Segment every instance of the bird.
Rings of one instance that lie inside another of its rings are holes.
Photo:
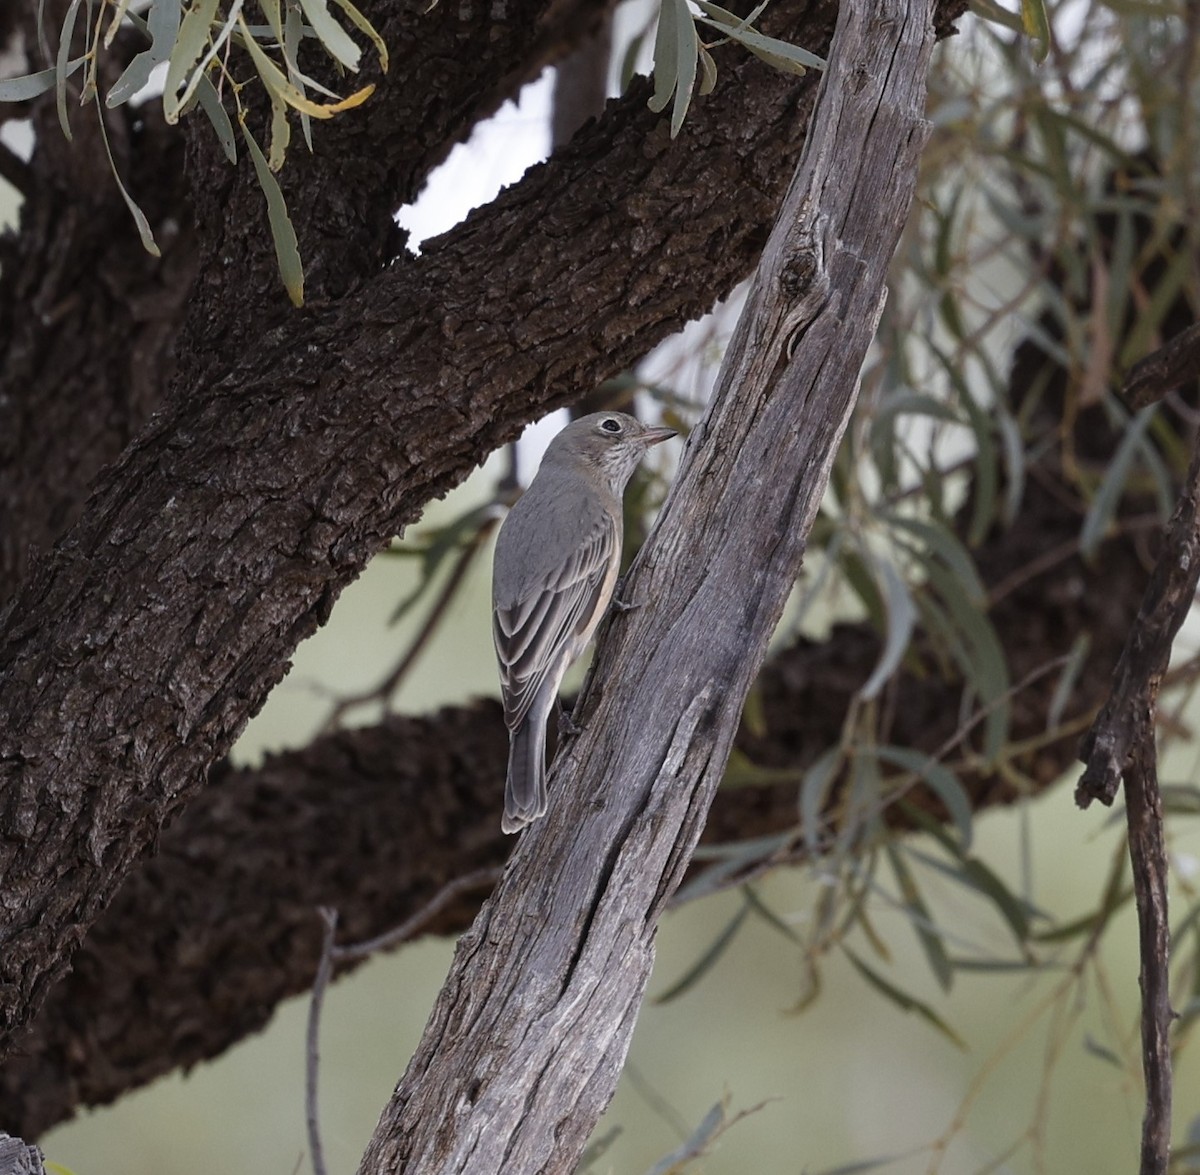
[[[493,565],[493,635],[498,662],[505,721],[510,737],[502,830],[512,834],[544,815],[547,807],[545,753],[547,723],[565,673],[583,652],[612,599],[620,565],[623,530],[622,496],[633,473],[648,449],[677,435],[671,428],[647,426],[629,414],[612,411],[588,414],[570,423],[551,440],[536,476],[506,516],[497,536]]]

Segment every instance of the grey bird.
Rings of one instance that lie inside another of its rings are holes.
[[[646,426],[630,415],[614,411],[589,414],[570,424],[550,442],[536,477],[505,518],[497,539],[493,569],[493,635],[498,658],[505,718],[511,736],[502,831],[512,834],[543,815],[546,809],[545,757],[546,729],[564,674],[583,651],[611,601],[619,570],[623,529],[622,496],[635,469],[649,447],[675,436],[674,429]]]

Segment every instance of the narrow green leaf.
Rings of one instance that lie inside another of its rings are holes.
[[[163,103],[164,116],[168,122],[177,122],[183,102],[180,91],[210,42],[211,28],[217,12],[217,0],[196,0],[183,16],[179,30],[170,54],[167,72],[164,84]]]
[[[860,1161],[856,1161],[821,1170],[815,1175],[863,1175],[867,1172],[875,1171],[892,1165],[904,1156],[896,1155],[891,1155]]]
[[[109,91],[105,100],[108,107],[113,108],[127,101],[139,92],[149,81],[152,70],[169,59],[180,30],[182,15],[179,0],[155,0],[143,23],[140,16],[136,22],[150,38],[151,46],[135,56]]]
[[[886,639],[878,662],[867,681],[860,689],[859,696],[867,701],[875,698],[897,669],[909,645],[915,626],[917,612],[907,586],[890,562],[880,561],[876,564],[880,572],[887,615]]]
[[[237,163],[236,141],[231,121],[221,102],[215,87],[207,76],[201,76],[195,91],[198,103],[212,125],[224,154],[231,163]]]
[[[842,761],[841,748],[834,747],[825,751],[806,771],[800,789],[800,809],[802,832],[808,850],[815,855],[820,851],[823,828],[823,812],[832,785]]]
[[[304,94],[308,80],[298,67],[298,51],[302,36],[302,24],[298,4],[293,1],[288,4],[284,23],[282,49],[289,79]],[[306,112],[299,112],[302,133],[310,154],[313,149],[311,125],[311,118]]]
[[[56,103],[59,122],[65,138],[71,142],[72,135],[67,112],[67,85],[69,61],[68,56],[81,0],[71,0],[61,27],[55,67]]]
[[[361,49],[329,13],[326,0],[300,0],[304,12],[318,39],[330,55],[348,69],[356,73],[361,57]]]
[[[974,958],[959,956],[952,956],[950,962],[955,971],[989,974],[1007,974],[1029,972],[1046,968],[1054,969],[1056,964],[1031,958],[1006,960],[1002,959]]]
[[[804,942],[792,927],[785,922],[767,905],[751,885],[746,885],[742,887],[743,895],[751,910],[775,930],[797,946],[804,947]]]
[[[694,856],[695,861],[716,860],[716,864],[688,880],[676,893],[672,904],[679,905],[705,897],[728,888],[732,879],[754,869],[761,864],[786,851],[794,845],[796,838],[792,831],[767,837],[753,838],[727,846],[700,846]]]
[[[915,549],[924,563],[926,553],[937,556],[960,581],[971,600],[981,606],[986,601],[987,593],[979,576],[972,556],[950,529],[941,523],[911,518],[891,511],[884,513],[881,517],[891,528],[904,532],[920,540],[923,549]]]
[[[718,22],[721,26],[732,29],[743,29],[751,26],[767,7],[769,0],[762,0],[747,16],[740,16],[708,0],[696,0],[698,6],[704,13]]]
[[[1090,649],[1091,637],[1087,632],[1082,632],[1075,638],[1057,682],[1048,708],[1046,730],[1051,731],[1057,728],[1062,720],[1063,714],[1074,690]]]
[[[961,1037],[940,1017],[926,1004],[887,981],[843,944],[841,949],[861,976],[874,988],[903,1011],[917,1014],[959,1048],[965,1050],[966,1046]]]
[[[884,745],[875,748],[874,752],[879,759],[916,775],[933,791],[945,806],[959,838],[959,848],[964,854],[970,847],[973,836],[973,811],[970,799],[957,777],[947,768],[925,753],[895,745]]]
[[[1120,1070],[1124,1071],[1124,1065],[1119,1055],[1112,1049],[1096,1040],[1090,1033],[1086,1033],[1084,1039],[1084,1047],[1085,1051]]]
[[[368,84],[346,98],[331,104],[319,104],[310,100],[287,78],[283,72],[248,32],[244,21],[239,15],[238,19],[242,27],[242,42],[247,50],[263,84],[271,95],[300,111],[322,119],[332,118],[339,111],[359,105],[374,92],[374,84]],[[240,5],[243,0],[235,0],[235,4]]]
[[[228,14],[225,21],[221,26],[184,86],[182,92],[177,98],[177,110],[180,114],[190,103],[201,78],[205,76],[209,66],[229,40],[236,24],[246,30],[246,25],[242,13],[244,0],[231,0]],[[256,43],[247,31],[246,35],[252,43]]]
[[[259,5],[267,22],[268,27],[277,44],[282,47],[284,38],[283,23],[283,18],[279,0],[259,0]]]
[[[270,125],[270,134],[268,160],[268,166],[274,172],[278,172],[282,167],[290,140],[291,130],[287,115],[287,106],[272,94],[271,104],[272,114]]]
[[[802,76],[810,68],[823,71],[827,65],[824,59],[796,45],[771,37],[749,28],[727,28],[716,20],[701,15],[698,19],[719,30],[727,36],[743,45],[747,50],[777,69],[796,76]]]
[[[678,981],[654,999],[655,1004],[665,1004],[685,993],[710,971],[734,939],[751,910],[748,903],[743,902],[740,908],[696,962]]]
[[[1023,29],[1020,20],[1017,15],[1005,9],[993,0],[970,0],[969,8],[976,14],[1013,32],[1022,33]]]
[[[290,298],[295,306],[303,305],[303,268],[298,249],[298,241],[286,209],[286,204],[280,187],[269,167],[267,161],[245,122],[244,118],[239,118],[241,129],[251,155],[257,177],[267,202],[268,218],[281,277]]]
[[[958,579],[935,563],[928,563],[927,568],[931,584],[948,607],[955,623],[965,638],[969,655],[961,668],[988,712],[984,720],[984,753],[989,761],[995,761],[1007,740],[1011,716],[1011,699],[1007,697],[1010,683],[1006,659],[990,619],[978,605],[970,600]]]
[[[941,936],[937,931],[931,915],[912,873],[908,868],[894,842],[888,841],[885,849],[900,891],[901,903],[908,913],[911,925],[918,938],[930,967],[940,987],[947,992],[952,988],[954,975]]]
[[[1023,497],[1025,476],[1025,452],[1018,423],[1006,406],[999,404],[996,419],[1000,436],[1005,468],[1005,489],[1001,515],[1006,526],[1011,526],[1018,516]]]
[[[382,72],[387,74],[389,67],[389,53],[385,42],[374,26],[350,0],[333,0],[343,10],[354,26],[369,39],[376,51]]]
[[[942,826],[927,815],[910,805],[905,805],[905,812],[945,849],[959,864],[950,865],[918,849],[910,849],[910,853],[925,864],[961,884],[965,884],[990,901],[1011,930],[1016,941],[1022,945],[1031,938],[1041,941],[1041,936],[1031,933],[1030,921],[1033,916],[1044,916],[1037,909],[1013,894],[1004,882],[981,860],[963,852]]]
[[[671,122],[671,137],[675,138],[682,125],[691,101],[696,76],[699,41],[688,5],[688,0],[669,0],[677,6],[676,25],[677,80]]]
[[[24,102],[36,97],[54,87],[59,75],[57,66],[32,73],[0,80],[0,102]],[[71,77],[86,60],[81,56],[68,61],[65,68],[65,77]]]
[[[1085,559],[1092,558],[1109,530],[1144,434],[1158,406],[1150,404],[1133,416],[1087,511],[1080,534],[1080,550]]]
[[[649,108],[656,114],[664,110],[676,87],[678,76],[678,44],[680,33],[678,26],[678,7],[675,0],[661,0],[653,57],[654,92],[648,103]],[[689,16],[688,24],[693,24]]]
[[[681,1146],[657,1162],[648,1170],[647,1175],[672,1175],[683,1170],[683,1165],[690,1160],[702,1155],[712,1141],[725,1127],[728,1104],[727,1100],[722,1100],[711,1107],[695,1130]]]
[[[767,36],[750,27],[766,7],[766,3],[760,3],[745,19],[707,0],[696,0],[698,6],[705,15],[701,19],[727,36],[737,40],[753,53],[787,71],[801,73],[807,68],[824,70],[827,63],[824,59],[796,45]]]
[[[401,600],[388,618],[388,626],[397,624],[423,597],[446,558],[475,544],[483,528],[494,525],[497,514],[491,502],[470,509],[448,523],[428,532],[426,544],[415,552],[421,560],[422,566],[421,580],[411,592]]]
[[[122,197],[134,220],[143,246],[148,253],[155,257],[161,256],[148,221],[143,212],[127,190],[117,170],[111,151],[105,125],[102,107],[97,103],[96,108],[102,139],[112,174]]]
[[[861,554],[852,548],[847,548],[842,555],[842,571],[847,583],[862,602],[868,618],[874,626],[882,631],[886,625],[886,609],[875,579]]]
[[[701,80],[698,93],[702,96],[710,94],[715,88],[717,80],[717,66],[712,56],[702,43],[698,43],[698,53],[701,70]]]
[[[1033,51],[1035,60],[1040,63],[1046,59],[1051,45],[1051,29],[1045,6],[1044,0],[1021,0],[1020,8],[1022,29],[1033,41]]]

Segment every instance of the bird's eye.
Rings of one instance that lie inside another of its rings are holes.
[[[619,433],[623,430],[620,423],[617,419],[610,417],[602,421],[600,427],[610,433]]]

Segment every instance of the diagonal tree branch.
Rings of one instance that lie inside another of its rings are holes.
[[[1125,791],[1130,855],[1139,926],[1142,1056],[1146,1090],[1140,1175],[1165,1175],[1170,1161],[1172,1072],[1169,1030],[1175,1015],[1170,1005],[1170,948],[1167,897],[1167,856],[1163,827],[1163,808],[1157,773],[1156,724],[1158,698],[1174,639],[1193,606],[1200,577],[1200,447],[1195,447],[1188,476],[1163,539],[1163,547],[1117,666],[1111,694],[1083,741],[1079,754],[1087,766],[1075,792],[1078,804],[1085,809],[1094,799],[1110,806],[1123,779]]]
[[[119,169],[146,212],[165,256],[160,264],[145,254],[107,165],[91,107],[77,120],[74,145],[64,143],[51,94],[33,105],[37,144],[31,164],[23,167],[25,199],[20,232],[0,245],[0,518],[0,604],[9,598],[27,569],[31,549],[47,549],[76,517],[97,471],[116,458],[160,402],[182,347],[192,382],[227,367],[229,358],[289,312],[283,307],[261,192],[245,159],[238,170],[228,167],[202,117],[190,120],[192,193],[184,182],[184,136],[164,123],[156,104],[106,114]],[[517,0],[509,5],[365,5],[392,45],[393,68],[382,77],[371,60],[365,69],[379,87],[366,109],[318,128],[312,154],[294,147],[283,176],[305,261],[309,299],[334,298],[379,273],[402,247],[391,214],[414,198],[431,170],[460,139],[552,58],[576,43],[600,18],[602,8],[580,2]],[[35,43],[35,5],[20,14],[27,44]],[[186,318],[192,324],[183,340],[177,338]]]
[[[888,265],[908,212],[928,125],[923,122],[925,78],[933,42],[932,5],[883,1],[843,7],[810,137],[761,262],[709,411],[691,435],[677,481],[625,589],[651,605],[620,614],[601,645],[589,687],[580,702],[584,732],[555,759],[549,816],[525,831],[495,892],[463,939],[421,1043],[374,1134],[360,1172],[570,1171],[615,1087],[653,960],[656,925],[686,867],[724,767],[742,705],[789,592],[855,397],[859,368],[878,322]]]

